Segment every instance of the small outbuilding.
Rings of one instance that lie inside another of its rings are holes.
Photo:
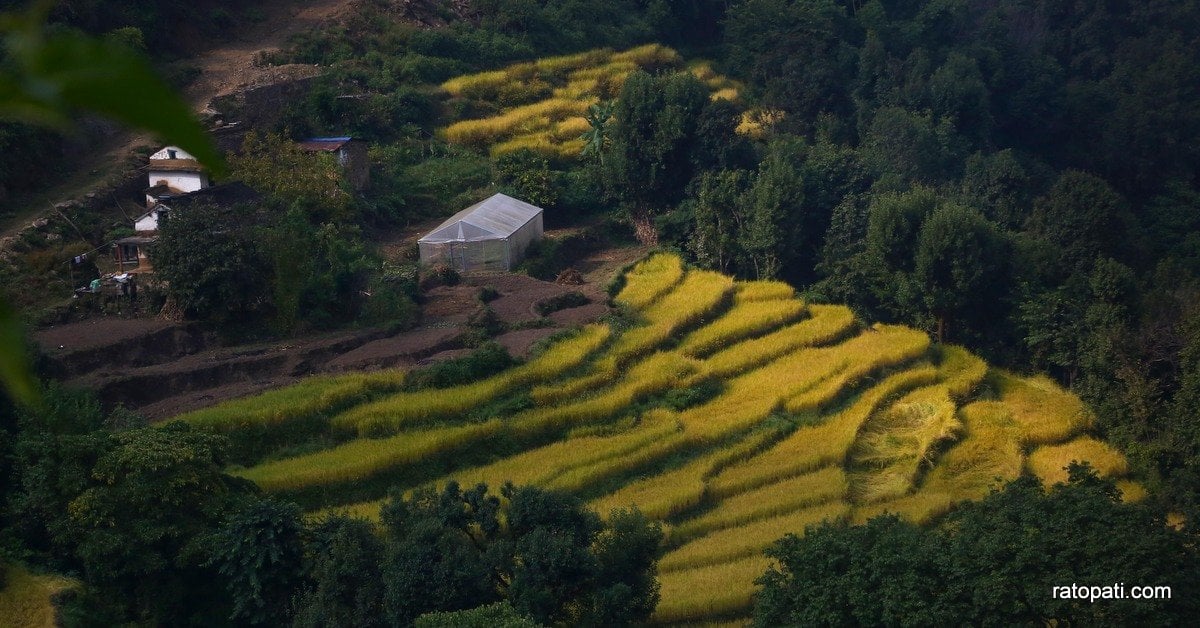
[[[543,235],[543,209],[503,194],[496,194],[459,212],[418,240],[421,262],[425,264],[444,263],[460,271],[507,271],[519,264],[530,244],[541,239]]]
[[[338,164],[352,188],[358,191],[364,190],[369,185],[369,159],[366,142],[349,136],[325,137],[309,138],[296,144],[301,150],[310,153],[330,153],[335,155]]]

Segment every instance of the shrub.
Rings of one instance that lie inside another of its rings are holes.
[[[463,384],[499,373],[517,363],[515,359],[498,343],[486,343],[468,356],[448,360],[413,372],[408,381],[411,388],[446,388]]]
[[[508,602],[499,602],[489,605],[463,611],[427,613],[417,618],[413,624],[413,628],[540,628],[540,624],[517,613]]]
[[[499,291],[493,286],[487,286],[481,287],[477,293],[477,297],[480,302],[486,304],[500,297],[501,295]]]
[[[469,346],[478,345],[499,334],[505,330],[505,324],[491,307],[482,304],[467,318],[467,326],[469,330],[465,342]]]
[[[419,286],[422,291],[426,291],[439,286],[452,286],[456,285],[460,282],[461,278],[458,272],[453,268],[444,264],[435,264],[430,267],[422,275],[419,282]]]
[[[565,309],[586,305],[591,302],[585,295],[577,291],[573,291],[545,299],[535,304],[535,309],[539,315],[546,316],[552,313]]]
[[[597,235],[587,229],[564,236],[544,238],[532,244],[526,252],[526,257],[518,269],[532,277],[547,281],[555,280],[559,272],[581,257],[596,248],[600,239]]]

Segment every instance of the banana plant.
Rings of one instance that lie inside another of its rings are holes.
[[[612,119],[615,108],[615,101],[607,100],[590,106],[585,117],[591,127],[580,137],[585,143],[582,153],[586,156],[596,156],[603,164],[603,154],[608,142],[607,129],[608,122]]]

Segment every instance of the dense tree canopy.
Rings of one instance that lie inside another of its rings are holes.
[[[963,505],[935,529],[921,528],[891,515],[876,517],[864,525],[824,524],[799,537],[788,535],[767,552],[779,562],[760,579],[763,589],[756,602],[755,625],[937,625],[963,622],[974,625],[1023,625],[1056,622],[1095,625],[1187,622],[1196,611],[1193,593],[1200,584],[1194,569],[1195,547],[1148,508],[1121,504],[1116,489],[1084,467],[1072,467],[1070,483],[1046,491],[1035,478],[1020,479],[978,503]],[[1055,595],[1054,588],[1074,585],[1125,586],[1126,599],[1078,600]],[[1170,586],[1170,599],[1131,599],[1133,586]]]
[[[647,225],[651,214],[661,212],[679,202],[685,187],[693,175],[691,156],[696,139],[698,117],[708,102],[708,94],[702,83],[690,74],[682,73],[658,77],[637,70],[626,79],[614,111],[609,145],[605,159],[606,179],[615,198],[626,204],[635,222],[645,225],[647,239],[653,239],[653,230]]]
[[[404,624],[427,612],[465,609],[503,599],[519,614],[544,624],[595,625],[625,625],[646,619],[657,603],[658,595],[653,565],[663,533],[638,512],[616,512],[606,525],[575,498],[530,487],[504,487],[502,493],[509,502],[506,526],[499,523],[500,503],[483,484],[465,491],[452,482],[440,494],[431,490],[418,491],[409,499],[394,499],[384,509],[382,519],[392,538],[383,566],[385,582],[384,605],[392,621]]]
[[[659,600],[655,564],[662,539],[661,527],[636,511],[615,510],[605,522],[575,497],[530,487],[503,487],[504,504],[482,484],[464,491],[452,482],[441,491],[422,489],[384,503],[379,524],[337,515],[305,521],[296,505],[262,495],[252,483],[225,474],[227,441],[222,437],[194,430],[179,422],[140,428],[124,409],[105,414],[92,395],[52,386],[43,391],[44,408],[19,410],[0,397],[0,452],[5,453],[3,501],[0,505],[0,543],[6,559],[32,560],[80,577],[85,586],[65,609],[88,626],[131,622],[182,625],[406,626],[433,612],[423,625],[443,625],[441,615],[502,602],[503,606],[476,611],[462,617],[501,617],[515,626],[560,624],[602,626],[632,625],[647,619]]]

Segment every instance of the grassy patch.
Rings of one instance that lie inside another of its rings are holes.
[[[0,579],[0,616],[6,625],[36,627],[57,625],[54,598],[63,592],[76,586],[76,582],[65,577],[50,575],[34,575],[20,566],[0,564],[3,573]]]

